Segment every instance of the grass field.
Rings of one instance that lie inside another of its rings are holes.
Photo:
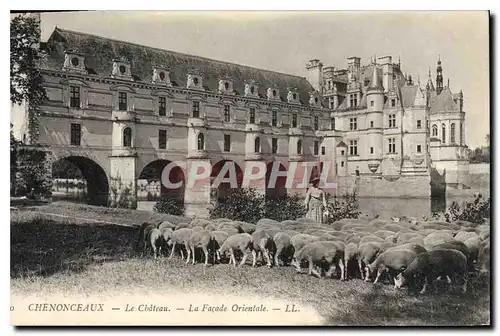
[[[42,205],[35,211],[26,208],[11,212],[11,290],[13,294],[29,295],[34,293],[50,295],[53,291],[97,295],[113,290],[132,291],[137,288],[154,288],[159,291],[176,291],[188,293],[193,290],[215,295],[226,294],[241,295],[246,293],[264,298],[293,301],[311,306],[331,325],[484,325],[490,323],[490,300],[489,277],[473,278],[466,294],[441,293],[420,295],[403,290],[395,290],[391,285],[366,283],[358,279],[343,282],[333,279],[319,279],[298,273],[291,267],[274,268],[258,267],[254,269],[250,267],[236,268],[226,265],[217,265],[204,268],[201,264],[186,266],[179,258],[171,260],[161,258],[156,261],[149,257],[141,258],[132,251],[137,239],[138,228],[83,221],[84,218],[138,225],[144,220],[165,218],[161,215],[129,210],[116,210],[64,203],[56,203],[49,205]],[[70,215],[80,220],[43,215],[39,212],[44,212]]]

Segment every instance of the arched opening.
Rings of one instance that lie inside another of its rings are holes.
[[[93,205],[108,206],[109,188],[108,179],[104,170],[94,161],[85,157],[77,156],[70,156],[55,161],[52,166],[53,184],[53,194],[52,198],[55,200],[64,200],[71,201]]]
[[[300,154],[298,155],[302,154],[302,142],[303,141],[299,140],[297,142],[297,154]]]
[[[204,150],[205,146],[204,135],[203,133],[199,133],[197,139],[197,146],[198,150]]]
[[[455,132],[456,132],[455,128],[455,124],[453,123],[452,122],[450,129],[450,141],[452,144],[455,143]]]
[[[175,200],[180,204],[184,204],[185,184],[185,176],[181,167],[176,165],[170,171],[168,177],[169,181],[163,181],[162,178],[166,179],[167,176],[162,176],[164,169],[172,161],[160,159],[151,162],[143,168],[139,175],[137,183],[137,200],[140,202],[145,202],[158,201],[163,197],[167,197]],[[182,182],[181,186],[177,188],[169,188],[168,183],[175,184]]]
[[[215,164],[212,168],[211,177],[211,183],[212,185],[217,177],[223,179],[227,179],[231,177],[232,172],[232,168],[230,168],[230,165],[234,165],[235,168],[237,188],[241,188],[243,180],[243,173],[242,169],[238,165],[238,164],[233,161],[229,160],[221,160]],[[220,199],[230,195],[233,190],[230,182],[225,182],[219,184],[217,188],[217,198]],[[227,172],[223,176],[219,176],[225,164],[229,169],[224,168]]]
[[[446,128],[444,124],[442,124],[442,143],[446,143]]]
[[[130,127],[126,127],[123,131],[123,147],[132,147],[132,131]]]
[[[254,148],[255,153],[260,153],[260,137],[256,137],[255,139]]]
[[[273,168],[274,162],[270,162],[266,164],[266,198],[282,198],[286,196],[286,176],[281,176],[277,177],[276,182],[274,188],[270,188],[269,182]],[[278,170],[280,172],[286,172],[287,170],[284,165],[280,163]]]
[[[433,125],[432,128],[432,136],[437,137],[438,135],[438,129],[437,125]]]

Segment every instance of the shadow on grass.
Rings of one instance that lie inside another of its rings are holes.
[[[76,273],[83,271],[90,265],[101,264],[105,262],[124,260],[136,256],[134,249],[137,240],[138,228],[110,225],[92,223],[77,225],[73,225],[45,219],[36,218],[30,221],[20,222],[11,222],[11,278],[38,276],[49,276],[59,272]]]
[[[326,324],[331,325],[358,326],[472,326],[487,326],[491,323],[490,312],[490,294],[489,277],[481,276],[470,280],[467,294],[461,294],[458,289],[454,291],[422,294],[417,294],[407,289],[396,290],[391,286],[379,284],[374,286],[365,293],[356,293],[356,298],[348,305],[329,318]]]

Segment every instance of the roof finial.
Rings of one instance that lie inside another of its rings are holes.
[[[450,86],[450,80],[448,77],[447,83],[448,89]]]
[[[431,68],[429,65],[429,71],[428,72],[429,78],[433,77],[431,75]]]
[[[421,86],[420,79],[420,77],[418,73],[417,76],[417,81],[419,88]]]

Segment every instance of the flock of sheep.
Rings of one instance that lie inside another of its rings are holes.
[[[373,219],[345,219],[329,224],[320,224],[308,219],[287,220],[280,222],[269,219],[262,219],[256,224],[225,219],[209,220],[196,218],[189,223],[177,223],[163,222],[158,224],[142,223],[137,248],[145,251],[150,248],[155,259],[162,253],[168,253],[170,259],[177,251],[187,263],[195,264],[198,250],[202,251],[204,265],[227,262],[236,266],[243,266],[251,254],[253,268],[260,259],[269,267],[291,265],[301,272],[304,266],[308,267],[308,275],[338,277],[342,280],[356,277],[377,283],[384,274],[391,275],[395,288],[424,283],[420,293],[425,293],[427,286],[434,286],[434,281],[446,278],[449,285],[453,277],[461,286],[462,292],[466,292],[468,276],[480,272],[490,272],[490,224],[478,225],[465,221],[449,222],[432,220],[418,221],[414,218],[403,217],[389,220]]]

